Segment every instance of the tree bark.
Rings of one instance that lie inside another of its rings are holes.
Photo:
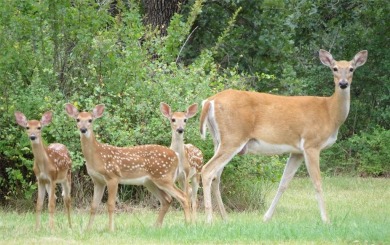
[[[160,34],[163,36],[167,34],[167,28],[169,25],[170,21],[174,14],[180,10],[180,6],[186,2],[186,0],[142,0],[143,8],[145,12],[144,20],[144,24],[150,26],[154,29],[156,28],[160,30]]]

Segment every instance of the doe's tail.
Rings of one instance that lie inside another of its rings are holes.
[[[210,106],[210,102],[208,100],[204,100],[202,103],[202,109],[200,117],[200,132],[202,139],[205,139],[206,137],[206,126],[209,112]]]

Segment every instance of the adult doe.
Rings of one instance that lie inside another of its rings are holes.
[[[207,124],[215,145],[215,154],[202,169],[202,179],[205,209],[208,223],[212,221],[211,190],[215,194],[222,217],[226,219],[226,213],[222,201],[219,188],[221,174],[226,164],[237,154],[253,153],[268,154],[275,154],[290,153],[277,193],[264,217],[265,221],[271,219],[277,203],[301,164],[304,160],[315,189],[322,220],[329,223],[324,202],[319,165],[320,152],[333,144],[336,140],[339,129],[348,116],[350,105],[350,87],[354,71],[365,63],[367,58],[367,51],[359,51],[351,61],[336,61],[329,52],[320,49],[319,54],[320,61],[332,70],[335,89],[334,95],[327,97],[303,96],[280,96],[262,93],[233,90],[225,90],[203,101],[203,105],[200,122],[201,126],[200,131],[204,138]]]

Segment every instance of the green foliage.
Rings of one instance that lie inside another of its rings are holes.
[[[369,132],[377,125],[389,129],[388,119],[388,108],[390,104],[389,97],[389,77],[386,71],[390,61],[388,58],[390,45],[384,33],[390,33],[389,25],[383,24],[390,21],[388,13],[390,9],[390,3],[384,0],[376,1],[350,1],[346,0],[333,2],[299,0],[301,1],[287,1],[292,12],[287,19],[288,26],[294,30],[294,39],[296,54],[293,58],[299,61],[293,64],[296,76],[300,79],[304,94],[329,96],[333,91],[332,80],[328,69],[320,65],[317,53],[318,49],[322,48],[330,51],[336,59],[351,60],[356,53],[361,50],[368,50],[368,62],[356,72],[351,89],[351,112],[347,121],[341,130],[339,139],[343,140],[351,136],[356,132]]]
[[[389,141],[390,131],[376,126],[371,132],[362,132],[359,134],[355,134],[346,140],[338,142],[329,149],[323,152],[321,156],[321,166],[323,171],[333,175],[344,174],[364,176],[387,177],[390,175],[390,167],[387,160],[390,158]]]
[[[355,120],[348,120],[342,130],[340,139],[344,140],[357,132],[369,130],[376,125],[389,129],[389,78],[388,74],[390,45],[386,34],[390,32],[389,21],[390,2],[385,0],[373,1],[318,1],[296,0],[270,1],[249,1],[228,0],[207,2],[195,24],[197,28],[193,35],[191,45],[185,50],[186,58],[190,61],[199,54],[199,50],[205,48],[212,48],[238,9],[241,9],[227,38],[218,44],[218,50],[213,55],[217,63],[224,67],[236,67],[238,72],[247,74],[246,83],[255,90],[280,94],[293,95],[309,95],[330,96],[334,89],[329,69],[321,65],[317,53],[320,48],[331,51],[335,58],[349,60],[359,51],[365,49],[369,52],[368,62],[356,72],[352,88],[351,115]],[[276,77],[271,80],[259,80],[257,75],[262,73],[272,74]]]
[[[355,135],[348,139],[352,153],[352,158],[357,169],[360,174],[364,176],[390,176],[390,168],[389,163],[390,155],[390,151],[389,147],[390,143],[390,131],[379,128],[375,128],[372,133],[363,133],[359,135]]]
[[[1,86],[5,88],[1,95],[1,124],[2,128],[0,142],[4,156],[12,160],[3,166],[5,170],[0,177],[1,189],[7,192],[5,196],[14,198],[31,196],[35,187],[32,169],[32,157],[30,143],[21,128],[15,122],[13,114],[16,110],[24,112],[29,119],[39,119],[45,111],[52,110],[54,115],[52,123],[43,129],[43,138],[48,143],[57,142],[65,144],[70,151],[73,162],[73,178],[74,186],[85,186],[82,181],[90,181],[85,175],[84,159],[81,152],[79,136],[75,126],[75,122],[64,113],[64,103],[71,102],[81,110],[91,110],[97,104],[103,103],[106,107],[104,116],[95,122],[95,131],[99,141],[119,146],[127,146],[143,144],[155,144],[170,145],[170,129],[169,124],[159,111],[159,104],[163,101],[170,104],[175,110],[184,110],[192,103],[200,104],[203,99],[225,88],[235,88],[246,89],[245,80],[235,67],[222,69],[215,63],[212,51],[205,49],[191,64],[185,65],[179,62],[180,51],[201,8],[202,1],[198,1],[194,4],[187,20],[179,14],[173,17],[167,36],[161,37],[145,29],[136,3],[130,9],[119,4],[120,19],[109,15],[105,5],[98,5],[92,1],[79,2],[71,5],[68,1],[57,1],[20,5],[11,1],[5,6],[6,11],[18,13],[17,15],[5,15],[1,17],[1,27],[3,31],[16,30],[9,33],[7,42],[3,39],[1,48],[6,54],[0,58]],[[211,141],[202,141],[198,133],[197,118],[190,119],[185,142],[192,143],[204,151],[206,161],[213,155]],[[139,187],[121,188],[124,197],[132,193],[139,196]],[[27,18],[33,20],[24,25]],[[21,57],[16,59],[15,53]],[[78,190],[76,196],[81,196]]]
[[[83,186],[83,181],[90,183],[86,173],[78,135],[74,121],[64,114],[64,103],[71,102],[81,110],[91,110],[95,104],[103,103],[107,106],[104,116],[96,122],[96,133],[100,141],[120,146],[156,143],[170,145],[170,130],[168,122],[161,116],[158,108],[161,101],[168,103],[176,110],[183,110],[192,103],[199,103],[209,96],[227,88],[244,89],[290,95],[309,95],[330,96],[334,90],[330,70],[320,64],[317,52],[319,48],[330,50],[336,59],[351,59],[356,52],[366,48],[369,52],[368,62],[356,72],[352,86],[350,116],[340,131],[339,140],[332,148],[322,153],[321,166],[326,173],[352,172],[364,175],[388,175],[386,146],[390,115],[390,78],[388,73],[390,50],[388,39],[390,2],[385,0],[373,1],[329,1],[286,0],[270,1],[231,0],[213,1],[191,0],[182,6],[182,11],[173,17],[166,36],[162,37],[144,27],[139,1],[116,1],[117,14],[111,14],[108,1],[12,1],[6,0],[0,2],[0,138],[0,157],[2,164],[0,171],[0,198],[16,199],[20,197],[30,197],[35,189],[30,144],[22,129],[16,125],[13,113],[17,110],[24,112],[28,118],[39,119],[46,110],[54,112],[53,122],[45,128],[43,137],[47,143],[57,142],[65,144],[69,148],[73,160],[74,182],[78,186]],[[254,200],[242,190],[250,190],[253,182],[259,190],[255,197],[262,197],[263,181],[278,181],[286,159],[277,157],[235,157],[226,168],[223,183],[233,184],[227,191],[235,194],[242,193],[245,204],[236,204],[242,208],[249,203],[262,203],[259,199]],[[189,122],[185,140],[203,149],[206,161],[214,154],[211,140],[201,141],[198,132],[198,115]],[[126,189],[122,193],[139,193],[139,189]],[[238,184],[237,179],[247,179]]]
[[[279,156],[273,156],[245,155],[243,156],[236,156],[225,168],[223,173],[222,188],[221,193],[227,208],[235,211],[254,210],[264,209],[266,196],[273,183],[280,181],[286,161],[285,157]]]

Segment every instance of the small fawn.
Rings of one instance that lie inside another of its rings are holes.
[[[68,218],[69,226],[71,229],[71,218],[70,216],[71,200],[70,194],[71,190],[71,170],[72,162],[68,150],[63,144],[55,143],[51,144],[47,147],[44,145],[41,134],[43,127],[49,124],[52,119],[52,112],[48,112],[44,113],[40,121],[36,120],[28,120],[24,114],[20,112],[15,112],[16,122],[21,126],[26,129],[27,134],[31,141],[32,150],[34,157],[34,163],[33,170],[37,179],[38,187],[38,196],[36,206],[36,229],[40,229],[41,217],[41,212],[46,192],[48,192],[49,200],[48,204],[49,216],[49,225],[50,229],[54,229],[55,194],[56,183],[60,183],[62,186],[62,193]]]
[[[113,214],[115,207],[115,202],[118,189],[118,184],[135,185],[143,185],[153,194],[158,198],[161,204],[161,208],[155,226],[161,226],[165,215],[169,208],[173,197],[179,201],[183,208],[186,222],[190,222],[190,213],[189,206],[186,194],[176,187],[174,183],[177,175],[177,169],[179,160],[175,152],[167,147],[156,145],[146,145],[131,147],[118,147],[99,143],[96,139],[93,130],[93,123],[95,119],[102,117],[104,110],[104,104],[96,105],[92,112],[79,112],[73,105],[69,103],[65,105],[65,109],[68,115],[77,120],[77,126],[80,131],[81,146],[84,157],[85,157],[87,170],[94,184],[94,191],[90,218],[87,229],[90,229],[94,219],[97,207],[101,201],[104,190],[107,185],[108,197],[107,203],[109,218],[109,230],[114,231]]]
[[[179,174],[178,178],[188,197],[191,195],[191,206],[193,217],[196,218],[197,202],[198,204],[197,195],[200,179],[200,174],[203,164],[203,154],[198,148],[191,144],[184,144],[184,133],[186,124],[188,119],[194,117],[198,107],[196,103],[187,108],[186,112],[173,112],[168,104],[161,102],[160,105],[160,111],[165,117],[169,119],[172,131],[171,149],[178,153],[179,157]],[[188,183],[190,179],[192,188],[190,189]]]

